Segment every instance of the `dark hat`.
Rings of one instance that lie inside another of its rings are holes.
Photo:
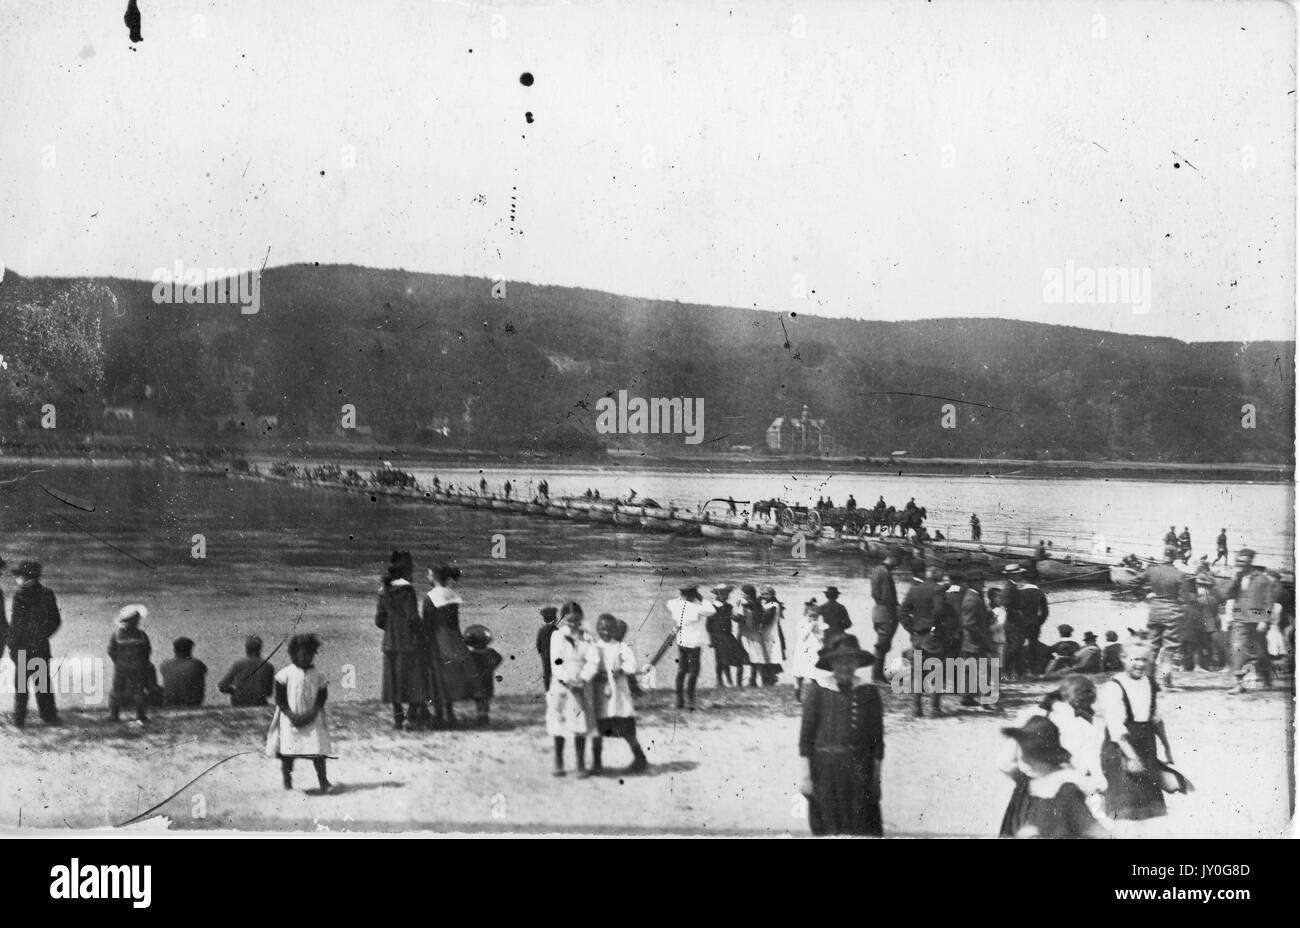
[[[1253,549],[1247,548],[1243,548],[1238,552],[1237,557],[1239,559],[1249,559],[1253,560],[1257,553]]]
[[[1057,628],[1059,634],[1063,637],[1069,637],[1073,635],[1074,629],[1070,624],[1060,624]]]
[[[830,598],[836,598],[841,594],[837,587],[832,585],[827,587],[824,591],[824,595]]]
[[[1044,765],[1060,766],[1069,762],[1071,754],[1061,746],[1059,729],[1048,719],[1041,716],[1032,716],[1020,728],[1005,727],[1000,730],[1003,735],[1012,738],[1018,743],[1024,759]]]
[[[558,617],[558,611],[556,607],[550,606],[541,609],[540,612],[541,617],[548,623],[554,623]]]
[[[489,646],[493,639],[491,631],[485,626],[479,624],[475,624],[468,627],[463,634],[463,638],[468,646],[476,648],[485,648]]]
[[[862,649],[855,635],[845,634],[832,639],[827,646],[818,651],[818,660],[815,666],[821,670],[831,670],[831,662],[837,658],[849,656],[857,659],[859,668],[869,666],[875,662],[874,655]]]
[[[699,590],[698,585],[689,585],[679,588],[679,594],[684,597],[695,596],[699,596]]]
[[[757,592],[753,584],[742,584],[741,589],[742,593],[747,597],[751,599],[757,599]]]
[[[1114,642],[1118,641],[1118,635],[1116,631],[1110,630],[1105,633],[1105,639],[1110,642]]]
[[[17,567],[13,569],[12,573],[17,576],[34,579],[39,579],[42,573],[42,567],[41,563],[35,560],[24,560],[19,563]]]
[[[245,647],[246,651],[255,651],[260,652],[264,644],[263,639],[259,636],[254,634],[246,637],[245,642]]]
[[[1098,639],[1095,633],[1089,632],[1085,632],[1082,637],[1085,642],[1094,642]]]

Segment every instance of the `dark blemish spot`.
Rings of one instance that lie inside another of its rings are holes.
[[[791,313],[790,311],[790,316],[793,320],[793,318],[797,318],[797,313],[792,311]]]
[[[1173,166],[1176,170],[1180,168],[1180,164],[1178,162],[1174,162]]]
[[[124,22],[129,31],[129,38],[132,43],[138,43],[142,41],[141,26],[141,14],[137,4],[137,0],[129,0],[127,9],[124,18]]]
[[[534,76],[529,72],[525,72],[520,75],[519,82],[526,87],[532,86],[534,82]]]
[[[532,124],[534,120],[533,112],[525,112],[525,118],[527,123]]]
[[[321,177],[325,176],[326,171],[322,170],[319,172]]]
[[[373,502],[377,502],[377,498],[375,495],[371,495],[369,499]]]

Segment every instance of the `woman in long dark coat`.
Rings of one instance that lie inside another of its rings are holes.
[[[426,659],[427,647],[422,634],[418,598],[411,581],[413,565],[410,553],[394,551],[382,582],[375,619],[376,626],[384,631],[383,652],[382,701],[392,704],[394,728],[401,730],[405,721],[413,729],[427,724],[428,670]],[[403,710],[403,703],[409,708],[409,714]]]
[[[855,636],[842,634],[821,651],[817,669],[833,671],[832,679],[818,679],[804,697],[799,752],[806,762],[802,791],[808,798],[810,827],[814,835],[839,834],[878,836],[882,834],[880,775],[884,752],[882,705],[878,689],[868,678],[856,672],[874,663],[873,655],[861,649]]]
[[[436,568],[429,568],[427,575],[433,587],[422,602],[422,623],[430,643],[430,665],[435,724],[455,725],[454,702],[485,698],[472,656],[463,638],[459,622],[459,606],[462,601],[450,585],[461,576],[459,570],[446,564]]]

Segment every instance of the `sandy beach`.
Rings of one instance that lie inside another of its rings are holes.
[[[278,763],[262,754],[270,709],[159,710],[147,727],[110,723],[103,707],[64,711],[64,727],[46,728],[34,716],[24,732],[13,728],[6,711],[0,730],[7,786],[0,798],[0,828],[95,829],[120,825],[161,803],[153,815],[166,817],[172,830],[588,833],[804,836],[810,833],[797,785],[798,709],[790,686],[767,689],[702,690],[698,712],[678,711],[663,688],[641,701],[639,727],[652,767],[646,775],[622,778],[616,773],[631,760],[626,745],[610,739],[605,750],[606,776],[582,780],[570,775],[554,779],[541,696],[505,696],[494,703],[491,729],[448,732],[394,732],[386,706],[373,702],[340,703],[329,709],[339,759],[329,762],[336,793],[317,796],[311,764],[299,761],[292,793],[281,788]],[[1230,699],[1225,674],[1193,673],[1161,702],[1178,765],[1198,787],[1193,795],[1170,797],[1170,815],[1138,828],[1140,836],[1275,837],[1289,832],[1293,701],[1290,691],[1254,692]],[[1041,682],[1004,687],[996,710],[958,709],[952,697],[945,717],[913,719],[908,697],[886,691],[886,756],[883,775],[885,832],[891,836],[994,836],[1012,785],[995,767],[1001,727],[1053,685]]]

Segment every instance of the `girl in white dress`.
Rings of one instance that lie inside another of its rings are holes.
[[[326,775],[326,759],[331,756],[332,745],[325,712],[327,686],[324,676],[314,665],[314,657],[321,647],[320,639],[315,634],[298,634],[289,639],[288,651],[292,663],[281,670],[274,676],[276,709],[267,738],[267,755],[281,758],[284,789],[292,789],[292,772],[294,760],[300,757],[312,759],[321,793],[330,793],[332,786]]]
[[[554,776],[565,776],[563,755],[566,737],[573,738],[579,778],[590,776],[585,763],[585,749],[587,737],[599,738],[591,695],[592,682],[600,668],[600,658],[593,641],[583,630],[583,614],[577,604],[566,604],[565,614],[549,642],[553,676],[547,698],[546,732],[554,739],[555,763]]]
[[[599,672],[594,679],[594,699],[599,731],[603,737],[623,737],[633,752],[634,763],[623,772],[629,774],[640,774],[648,768],[648,762],[637,738],[635,712],[633,697],[641,692],[637,681],[638,667],[634,652],[624,640],[628,625],[610,614],[603,614],[598,617],[596,626],[598,637],[595,646],[600,662]],[[600,746],[603,742],[599,739],[593,743],[593,772],[600,768]]]
[[[806,684],[811,684],[816,677],[821,676],[823,672],[816,670],[816,664],[819,659],[819,653],[823,646],[826,626],[821,618],[818,604],[815,599],[809,599],[804,606],[804,613],[796,627],[793,661],[793,673],[796,684],[796,698],[801,702]]]

